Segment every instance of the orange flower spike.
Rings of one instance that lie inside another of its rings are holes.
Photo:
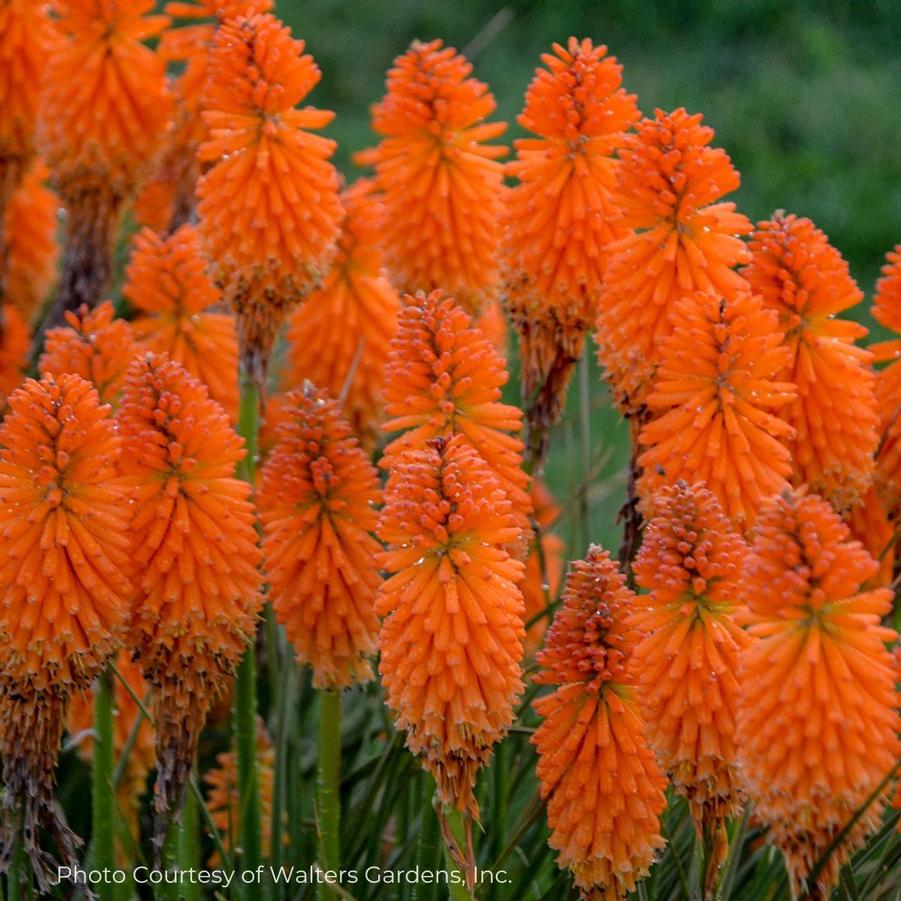
[[[892,591],[884,588],[860,592],[861,585],[874,577],[879,565],[855,540],[826,500],[801,491],[771,498],[761,510],[753,546],[740,581],[751,634],[760,639],[742,652],[737,733],[742,775],[756,813],[769,827],[769,840],[785,853],[794,895],[798,893],[811,869],[896,763],[899,751],[897,735],[901,727],[893,661],[885,646],[898,636],[880,622],[891,611]],[[842,865],[880,823],[885,794],[867,808],[841,845],[832,852],[818,882],[822,897],[828,897]]]
[[[518,584],[523,576],[523,564],[509,555],[506,546],[519,540],[521,530],[511,505],[496,476],[461,434],[447,440],[439,437],[393,461],[377,535],[389,546],[382,559],[383,569],[392,574],[380,587],[376,613],[385,617],[379,637],[380,669],[388,703],[395,714],[397,728],[407,732],[407,746],[435,777],[442,802],[478,818],[474,787],[477,771],[488,762],[493,744],[502,739],[514,719],[514,704],[522,689],[520,664],[523,654],[523,600]]]
[[[890,362],[891,364],[880,371],[877,377],[876,390],[881,427],[883,431],[896,415],[901,401],[901,365],[897,364],[901,356],[901,339],[892,339],[869,346],[875,362]],[[901,243],[886,255],[886,263],[882,268],[882,276],[877,282],[872,314],[873,318],[886,328],[901,335]]]
[[[77,840],[61,820],[53,794],[54,773],[69,697],[92,684],[124,636],[129,610],[132,567],[127,532],[131,495],[120,477],[120,440],[108,408],[100,405],[94,387],[77,375],[63,374],[57,380],[28,381],[9,397],[9,410],[0,428],[0,746],[6,790],[0,812],[0,859],[9,861],[23,813],[29,827],[24,834],[24,848],[31,861],[42,891],[49,891],[50,862],[38,842],[45,827],[53,836],[65,865],[74,863]]]
[[[140,574],[134,607],[133,638],[145,677],[154,690],[154,717],[157,729],[157,790],[154,843],[159,851],[170,819],[180,806],[190,766],[207,712],[226,686],[254,632],[261,603],[258,547],[249,484],[235,478],[235,466],[245,453],[242,439],[231,429],[226,412],[210,398],[207,389],[179,365],[165,357],[149,354],[136,358],[128,369],[119,420],[124,440],[124,471],[137,492],[131,528],[134,560]]]
[[[661,486],[685,479],[704,481],[728,514],[743,529],[752,526],[761,499],[782,490],[791,471],[791,460],[786,444],[793,431],[778,415],[794,398],[794,385],[775,380],[785,369],[790,354],[782,344],[774,312],[764,309],[759,298],[742,291],[726,299],[700,292],[680,298],[672,312],[673,333],[662,341],[660,365],[647,404],[655,418],[643,427],[639,438],[644,449],[637,462],[644,469],[637,485],[646,515],[654,515],[652,497]]]
[[[237,418],[238,396],[238,348],[234,319],[229,314],[211,310],[220,300],[220,295],[206,275],[205,264],[198,245],[196,229],[190,225],[184,225],[165,239],[147,228],[135,237],[131,260],[127,268],[123,295],[143,314],[133,322],[134,335],[139,345],[155,353],[165,353],[208,387],[211,397],[225,408],[234,424]]]
[[[58,301],[60,310],[75,310],[83,303],[96,306],[109,285],[113,241],[123,204],[130,198],[161,147],[171,112],[171,97],[166,86],[164,61],[142,42],[160,32],[168,22],[168,17],[149,15],[155,0],[55,0],[57,41],[48,60],[42,100],[43,146],[60,196],[69,213],[66,250]]]
[[[45,164],[38,160],[31,167],[19,187],[12,195],[7,206],[5,224],[7,263],[3,301],[16,307],[26,321],[33,322],[55,278],[58,250],[56,238],[59,202],[54,192],[44,185],[49,173]]]
[[[458,434],[479,453],[499,479],[525,529],[530,508],[529,479],[521,467],[523,444],[517,436],[521,423],[520,409],[500,402],[502,387],[509,379],[504,360],[484,335],[472,325],[471,317],[449,297],[436,290],[428,295],[406,296],[398,317],[398,325],[386,366],[384,392],[386,413],[390,418],[382,426],[386,432],[406,430],[386,447],[382,466],[392,468],[394,459],[410,448],[423,449],[431,438]]]
[[[753,229],[750,220],[721,198],[739,188],[740,177],[724,149],[710,146],[715,131],[701,124],[703,117],[680,108],[670,113],[657,109],[653,118],[644,119],[621,151],[615,200],[619,213],[614,222],[628,233],[609,247],[610,263],[604,279],[604,299],[597,318],[600,358],[612,386],[616,403],[628,414],[639,411],[650,389],[654,367],[660,360],[660,339],[672,331],[669,312],[680,297],[698,290],[719,296],[731,296],[746,286],[733,267],[750,259],[747,249],[740,237]]]
[[[880,494],[880,460],[877,460],[877,470],[876,481],[868,490],[862,502],[846,511],[843,517],[854,539],[860,541],[869,554],[879,562],[879,570],[871,580],[864,584],[863,588],[880,587],[888,587],[892,584],[897,542],[895,526],[888,516],[888,512]],[[890,438],[885,444],[891,444]]]
[[[106,301],[90,312],[85,305],[76,313],[66,312],[67,326],[51,329],[46,333],[45,350],[39,361],[39,370],[42,378],[67,373],[75,373],[88,380],[97,388],[102,402],[117,406],[127,369],[138,349],[134,341],[131,326],[125,321],[114,317],[114,309],[110,301]]]
[[[374,610],[375,595],[381,580],[377,558],[382,548],[372,536],[378,519],[375,509],[381,498],[377,472],[340,413],[337,402],[308,383],[303,390],[287,394],[288,418],[278,429],[278,438],[263,467],[258,498],[263,535],[264,564],[273,607],[302,663],[311,664],[315,688],[341,689],[372,677],[369,659],[375,654],[378,623]]]
[[[505,214],[506,240],[506,300],[520,337],[524,397],[533,398],[528,417],[531,458],[540,465],[547,451],[547,429],[560,418],[574,364],[581,356],[587,332],[594,323],[609,243],[624,232],[612,226],[617,150],[624,145],[625,133],[639,116],[636,97],[622,89],[622,68],[614,57],[607,57],[607,48],[571,37],[565,47],[554,43],[552,53],[545,53],[525,96],[525,106],[517,122],[536,136],[514,141],[518,158],[507,165],[507,174],[519,179],[508,195]]]
[[[329,161],[336,143],[311,132],[328,124],[335,114],[310,107],[294,108],[320,80],[320,70],[299,40],[274,15],[263,14],[226,21],[216,30],[202,112],[212,137],[199,148],[200,159],[214,164],[197,186],[201,242],[212,262],[216,280],[237,312],[241,347],[250,371],[259,374],[265,367],[279,326],[288,308],[316,287],[330,265],[343,216],[337,171]]]
[[[553,692],[532,702],[542,721],[531,740],[538,752],[537,773],[551,831],[550,846],[558,852],[558,865],[570,869],[584,898],[623,899],[648,872],[656,852],[665,844],[660,832],[660,817],[666,805],[666,781],[649,748],[629,666],[633,645],[626,619],[636,599],[616,565],[604,549],[592,544],[586,558],[572,564],[563,593],[563,600],[536,660],[543,669],[533,678],[536,683],[555,686]]]
[[[404,292],[429,291],[441,287],[453,294],[473,313],[496,294],[499,271],[500,218],[504,188],[502,164],[497,159],[507,153],[507,147],[486,144],[506,131],[506,124],[485,122],[497,106],[487,86],[471,76],[473,66],[455,50],[436,40],[426,43],[415,40],[407,52],[397,57],[387,76],[385,97],[373,109],[373,130],[383,138],[379,146],[358,156],[359,161],[376,167],[376,182],[385,207],[382,240],[392,281]]]
[[[8,396],[22,383],[29,356],[30,338],[28,329],[17,309],[9,306],[0,307],[0,418],[6,410]]]
[[[742,801],[736,763],[735,719],[738,690],[737,674],[739,654],[751,641],[737,622],[739,581],[747,549],[714,495],[701,482],[692,486],[682,481],[662,489],[654,503],[655,514],[646,527],[643,541],[633,567],[638,585],[650,592],[636,597],[630,623],[641,635],[634,649],[634,669],[650,740],[664,769],[669,772],[677,791],[687,798],[698,832],[711,834],[739,812]]]
[[[47,6],[37,0],[1,0],[0,5],[0,253],[3,249],[3,224],[7,203],[23,177],[35,152],[35,133],[38,115],[42,75],[51,40]]]
[[[540,614],[556,599],[563,573],[564,543],[560,536],[550,531],[560,514],[560,508],[543,481],[537,478],[532,481],[531,497],[533,508],[533,517],[540,529],[540,537],[534,535],[525,564],[525,576],[521,586],[525,604],[525,622],[529,623]],[[536,620],[528,629],[525,645],[527,654],[536,651],[546,630],[549,620],[549,615]]]
[[[213,823],[222,839],[224,849],[227,853],[237,846],[241,817],[237,755],[233,749],[217,755],[215,765],[204,774],[203,780],[207,787],[207,806]],[[264,857],[268,858],[271,850],[272,828],[272,812],[275,778],[275,750],[261,719],[257,718],[257,787],[260,803],[262,850]],[[218,851],[214,851],[208,859],[208,867],[213,868],[221,867],[222,861]]]
[[[152,175],[144,184],[134,204],[134,212],[139,223],[167,235],[193,218],[195,203],[194,191],[201,171],[196,149],[210,135],[201,115],[202,95],[206,83],[210,50],[217,25],[229,19],[252,12],[270,12],[272,0],[200,0],[200,2],[170,2],[165,5],[164,12],[174,19],[191,23],[168,28],[161,37],[159,52],[165,61],[183,64],[183,70],[172,85],[175,103],[172,128],[166,137],[165,146]]]
[[[396,325],[399,297],[384,275],[381,252],[378,247],[384,211],[371,181],[360,179],[342,195],[346,214],[334,264],[321,289],[315,292],[291,316],[288,334],[290,344],[289,379],[293,386],[308,380],[343,399],[343,408],[355,432],[367,447],[376,444],[384,404],[382,394],[385,364]]]
[[[750,243],[753,259],[742,271],[755,293],[762,295],[765,306],[777,312],[791,358],[781,377],[797,383],[797,398],[782,413],[796,431],[791,447],[795,467],[794,484],[805,483],[831,501],[840,512],[862,501],[873,476],[873,457],[878,441],[878,417],[875,398],[875,376],[871,369],[872,353],[853,344],[868,331],[856,322],[835,318],[836,314],[857,304],[863,295],[849,273],[847,263],[809,219],[778,213],[770,220],[758,223]]]

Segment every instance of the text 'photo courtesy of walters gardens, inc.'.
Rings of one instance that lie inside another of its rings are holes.
[[[277,867],[261,865],[256,868],[242,870],[215,868],[177,868],[163,869],[141,866],[130,869],[83,869],[79,867],[58,867],[56,882],[59,886],[87,887],[109,885],[125,885],[131,882],[139,886],[200,886],[229,889],[234,885],[337,886],[345,888],[363,884],[374,886],[428,885],[441,886],[463,886],[467,881],[460,871],[455,869],[428,869],[417,866],[407,869],[391,869],[378,866],[370,866],[360,870],[354,869],[326,870],[313,865],[305,868],[287,866]],[[472,885],[507,885],[510,881],[506,870],[483,870],[476,867],[472,874]]]

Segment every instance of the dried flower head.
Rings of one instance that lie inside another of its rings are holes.
[[[867,807],[820,871],[818,886],[824,898],[837,882],[839,868],[879,823],[885,792],[869,805],[865,803],[895,765],[899,751],[898,735],[900,724],[893,660],[885,645],[898,636],[879,622],[891,610],[892,592],[883,588],[861,592],[861,585],[873,577],[879,568],[824,499],[801,491],[774,497],[762,508],[742,579],[742,599],[749,611],[750,633],[760,639],[742,652],[737,733],[742,775],[758,816],[769,826],[770,841],[785,853],[793,891],[798,892],[816,862],[861,808]]]
[[[442,288],[455,295],[473,313],[496,294],[499,268],[500,217],[504,187],[502,165],[497,161],[508,149],[487,143],[506,131],[506,124],[485,122],[497,106],[486,85],[471,76],[473,66],[453,49],[436,40],[426,43],[415,40],[407,52],[397,57],[388,73],[385,98],[373,108],[373,130],[383,138],[379,146],[358,156],[360,162],[375,166],[377,184],[385,209],[381,238],[391,279],[402,291],[412,293]]]
[[[220,295],[206,274],[204,261],[198,245],[196,229],[190,225],[183,225],[166,238],[146,228],[136,236],[122,294],[142,313],[132,324],[138,345],[155,353],[165,353],[208,387],[211,397],[225,408],[234,423],[237,418],[238,396],[238,349],[234,319],[226,313],[211,309],[220,302]]]
[[[206,387],[168,357],[149,354],[135,358],[128,371],[119,418],[124,441],[124,469],[136,496],[130,531],[138,573],[132,641],[145,677],[154,690],[153,709],[157,732],[157,792],[154,842],[159,852],[172,814],[179,808],[203,722],[215,698],[221,694],[252,636],[261,603],[258,548],[249,485],[235,478],[235,466],[245,453],[242,439],[231,429],[226,412],[210,398]]]
[[[678,792],[686,797],[699,832],[711,834],[739,812],[742,802],[735,732],[739,653],[751,643],[739,623],[739,583],[747,548],[712,492],[699,482],[693,486],[681,481],[663,488],[654,502],[655,514],[646,527],[641,547],[633,566],[637,584],[650,593],[636,597],[630,624],[642,634],[634,649],[634,670],[649,738]]]
[[[873,354],[853,343],[868,331],[856,322],[835,318],[836,314],[857,304],[863,297],[840,254],[810,220],[776,212],[772,219],[758,223],[750,243],[753,259],[742,271],[754,292],[760,294],[766,307],[776,312],[791,358],[780,377],[797,384],[797,397],[782,413],[796,432],[791,444],[795,484],[805,483],[831,501],[840,512],[862,501],[873,475],[873,456],[878,441],[874,375],[870,366]]]
[[[533,702],[543,721],[532,738],[539,755],[537,772],[551,830],[550,846],[558,851],[558,865],[569,868],[583,896],[623,899],[648,872],[657,850],[664,846],[659,819],[666,805],[664,780],[645,737],[645,728],[636,699],[636,688],[629,671],[633,646],[627,619],[635,597],[617,566],[602,548],[592,544],[585,559],[574,562],[567,577],[562,601],[537,660],[542,669],[534,678],[537,683],[555,686],[553,692]]]
[[[625,413],[638,413],[650,389],[655,367],[660,361],[660,340],[672,331],[671,313],[680,298],[697,291],[728,297],[743,289],[743,281],[733,268],[750,257],[740,236],[751,232],[751,222],[730,203],[720,199],[738,188],[741,179],[724,149],[710,146],[714,133],[700,114],[690,115],[682,107],[670,113],[657,109],[653,118],[644,119],[621,151],[615,199],[618,212],[614,223],[628,233],[608,247],[610,261],[604,278],[604,295],[597,320],[600,357],[613,391],[614,400]]]
[[[337,171],[329,161],[335,149],[335,142],[313,133],[333,120],[334,113],[309,107],[295,109],[320,80],[320,71],[310,54],[304,54],[304,42],[291,38],[291,30],[270,14],[255,14],[225,21],[215,32],[203,100],[203,116],[211,136],[199,149],[199,159],[214,164],[197,185],[201,243],[213,264],[214,279],[238,314],[240,343],[250,371],[264,370],[276,332],[288,308],[317,286],[329,266],[343,215]]]
[[[640,432],[640,444],[646,448],[637,460],[643,469],[638,485],[647,514],[654,515],[652,495],[663,485],[682,479],[703,480],[727,512],[743,529],[753,524],[757,507],[764,498],[783,489],[791,470],[791,460],[786,443],[793,432],[778,415],[794,398],[794,385],[775,380],[784,370],[790,353],[782,344],[775,314],[762,306],[759,298],[742,291],[723,299],[700,291],[680,298],[672,311],[673,333],[662,341],[660,363],[647,405],[655,416]]]
[[[437,291],[404,298],[386,367],[384,391],[386,413],[390,418],[382,425],[386,432],[405,430],[386,447],[382,466],[393,466],[392,460],[410,448],[424,449],[430,439],[458,434],[479,453],[500,481],[525,529],[531,502],[528,491],[529,480],[521,465],[522,443],[517,435],[521,422],[520,409],[500,402],[503,385],[509,380],[504,359],[473,324],[469,315],[450,298]]]
[[[542,457],[546,451],[545,430],[560,417],[573,365],[581,356],[586,334],[595,321],[609,243],[624,232],[611,225],[615,208],[612,198],[618,163],[614,155],[625,144],[625,133],[639,116],[635,95],[629,94],[621,87],[621,67],[604,45],[595,47],[589,39],[569,38],[566,47],[554,43],[552,53],[545,53],[526,94],[524,110],[516,121],[535,136],[514,141],[517,158],[507,165],[507,173],[519,179],[509,195],[506,212],[507,271],[506,276],[507,302],[521,339],[524,397],[534,398],[529,421],[535,456]]]
[[[383,386],[385,365],[391,340],[395,332],[399,300],[397,293],[384,275],[382,255],[378,245],[384,214],[380,198],[373,191],[373,182],[361,179],[343,193],[342,198],[346,213],[334,264],[321,289],[313,293],[291,316],[288,333],[290,345],[288,378],[295,387],[307,380],[343,399],[342,409],[366,447],[376,443],[379,424],[384,415]]]
[[[379,637],[380,670],[388,704],[395,714],[397,727],[407,732],[407,746],[435,777],[442,802],[478,816],[474,787],[477,771],[488,762],[493,744],[502,739],[514,718],[514,704],[522,688],[520,662],[523,655],[523,600],[518,584],[523,576],[523,563],[511,557],[506,548],[521,533],[512,507],[494,473],[461,434],[448,439],[437,438],[394,461],[377,533],[389,548],[382,558],[383,569],[392,574],[380,587],[376,611],[385,618]]]
[[[42,377],[53,376],[65,373],[76,373],[96,386],[102,403],[117,405],[127,369],[138,350],[129,323],[116,317],[111,301],[106,301],[93,311],[83,305],[77,312],[66,312],[67,326],[49,330],[46,335],[45,350],[39,361],[39,370]]]
[[[270,598],[300,661],[313,667],[313,686],[332,689],[345,687],[372,677],[369,659],[375,653],[378,622],[374,610],[375,594],[381,582],[377,557],[382,548],[371,534],[375,531],[380,491],[377,473],[331,396],[308,383],[303,390],[287,393],[283,422],[263,468],[258,499],[263,535],[263,551]]]
[[[0,752],[6,789],[0,812],[0,859],[8,862],[22,822],[22,840],[43,892],[48,890],[49,860],[39,845],[45,827],[56,843],[65,864],[74,862],[76,839],[63,822],[53,797],[54,772],[69,697],[91,685],[123,638],[130,609],[132,568],[127,533],[130,495],[120,476],[120,440],[108,408],[100,404],[95,389],[78,375],[63,374],[56,380],[28,381],[9,397],[9,410],[0,427]]]

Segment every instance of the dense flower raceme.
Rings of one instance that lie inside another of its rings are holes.
[[[649,870],[656,851],[663,846],[659,819],[666,805],[664,777],[646,740],[645,729],[636,698],[637,690],[629,670],[634,643],[627,621],[635,600],[616,564],[602,548],[592,545],[585,559],[571,564],[562,600],[537,661],[542,668],[534,681],[554,686],[553,692],[533,702],[543,721],[532,738],[539,755],[537,772],[551,830],[550,846],[559,852],[558,864],[569,868],[584,897],[623,898]]]
[[[92,307],[100,301],[110,277],[112,243],[123,203],[129,198],[160,147],[171,112],[171,98],[166,86],[164,61],[142,42],[158,34],[169,20],[164,16],[146,15],[154,8],[154,0],[56,0],[56,41],[47,61],[41,105],[43,148],[56,185],[69,214],[66,251],[59,298],[60,309],[75,309],[83,302]]]
[[[312,665],[314,687],[337,689],[371,678],[370,657],[375,653],[378,622],[374,610],[375,594],[381,582],[377,557],[382,548],[372,536],[377,522],[376,506],[381,496],[377,472],[339,411],[337,401],[308,383],[303,390],[287,394],[283,423],[277,430],[277,440],[264,463],[258,500],[264,537],[263,550],[270,600],[301,662]]]
[[[650,593],[636,597],[630,624],[642,634],[634,649],[634,670],[650,740],[679,792],[687,798],[699,831],[711,830],[739,812],[741,803],[735,731],[739,654],[751,641],[738,622],[738,593],[746,546],[714,496],[703,484],[679,483],[663,488],[654,503],[655,515],[647,525],[642,545],[633,567],[638,585]]]
[[[400,298],[383,273],[382,254],[378,246],[384,214],[380,198],[374,193],[372,181],[360,179],[342,195],[345,217],[333,267],[320,289],[309,296],[305,303],[292,314],[288,334],[290,348],[288,380],[296,387],[307,379],[343,400],[342,406],[356,433],[367,447],[375,443],[383,413],[382,385],[390,341],[395,331]]]
[[[137,350],[129,323],[115,317],[111,301],[106,301],[93,311],[83,305],[77,312],[66,312],[67,325],[49,330],[46,335],[45,350],[39,361],[40,375],[47,377],[69,372],[79,375],[95,385],[102,402],[117,405],[127,370]]]
[[[12,195],[6,208],[5,229],[7,258],[5,275],[0,275],[3,302],[15,306],[27,322],[34,320],[55,278],[58,249],[56,238],[59,204],[56,195],[45,184],[48,174],[47,166],[38,160],[31,166],[20,185]]]
[[[215,32],[203,102],[203,115],[211,136],[199,149],[200,159],[214,164],[197,185],[202,245],[213,262],[215,279],[238,314],[240,340],[249,366],[264,370],[278,327],[289,307],[317,286],[331,262],[343,215],[337,171],[329,161],[336,143],[310,131],[326,126],[335,114],[312,108],[295,109],[319,81],[321,73],[311,56],[304,53],[304,42],[292,38],[290,30],[271,14],[258,14],[226,21]]]
[[[174,105],[172,126],[165,138],[164,146],[151,175],[143,184],[133,207],[139,223],[166,235],[192,218],[196,202],[194,192],[201,170],[201,164],[197,157],[197,149],[209,134],[201,113],[203,91],[207,77],[210,50],[217,25],[228,19],[253,12],[262,13],[271,11],[272,0],[199,0],[199,2],[168,2],[163,11],[174,20],[185,20],[187,24],[170,26],[162,35],[159,47],[160,56],[168,63],[180,64],[184,68],[171,84]]]
[[[875,344],[869,347],[876,362],[891,362],[877,376],[876,390],[881,428],[886,429],[891,421],[897,416],[901,397],[901,340],[893,339]],[[882,325],[893,332],[901,334],[901,243],[886,255],[886,263],[882,269],[882,276],[877,283],[872,312],[873,318]]]
[[[0,417],[6,410],[8,396],[21,384],[29,353],[29,334],[28,329],[16,307],[0,305]]]
[[[521,586],[525,604],[525,618],[527,624],[532,622],[528,629],[525,645],[528,654],[538,649],[549,622],[549,605],[556,599],[562,577],[565,545],[561,537],[551,531],[561,512],[560,507],[543,481],[536,478],[532,484],[531,496],[533,509],[533,518],[537,526],[536,533],[533,537],[526,560],[525,576]],[[542,613],[548,614],[536,619]]]
[[[207,804],[213,823],[218,831],[225,851],[229,852],[237,846],[241,820],[237,755],[233,749],[217,754],[215,765],[203,775],[207,788]],[[262,720],[257,718],[257,776],[260,806],[262,848],[263,856],[268,858],[271,850],[272,826],[272,808],[275,777],[275,752]],[[223,862],[218,851],[214,851],[207,862],[210,868],[221,867]]]
[[[753,524],[757,508],[764,498],[783,489],[791,472],[791,458],[786,444],[793,431],[778,414],[794,399],[794,385],[776,380],[785,369],[790,353],[782,344],[775,313],[764,309],[759,298],[741,290],[725,299],[701,291],[680,298],[672,311],[673,333],[662,341],[660,365],[647,404],[654,417],[640,432],[640,442],[646,448],[637,459],[643,470],[638,485],[646,513],[653,515],[653,495],[660,486],[682,479],[704,481],[726,511],[743,529]]]
[[[258,548],[249,485],[235,478],[235,466],[245,453],[242,441],[231,428],[225,411],[209,397],[207,389],[173,360],[149,353],[134,360],[127,375],[119,419],[124,440],[123,469],[136,494],[130,530],[137,570],[132,642],[147,681],[153,689],[153,708],[157,734],[157,782],[155,842],[159,850],[171,815],[179,806],[205,716],[239,661],[253,632],[261,603]]]
[[[884,643],[895,641],[896,633],[879,622],[891,610],[892,592],[884,588],[860,592],[861,584],[873,578],[878,567],[824,499],[802,492],[774,497],[762,509],[741,583],[742,602],[747,605],[751,634],[759,639],[742,653],[737,727],[742,777],[759,817],[770,827],[769,839],[785,853],[793,889],[797,892],[812,867],[893,768],[899,753],[897,734],[901,728],[892,658]],[[879,824],[882,796],[870,805],[831,855],[818,880],[824,898],[837,880],[840,866]]]
[[[766,307],[777,312],[786,347],[791,351],[790,362],[780,376],[797,384],[797,397],[782,413],[796,431],[791,445],[795,484],[805,483],[831,501],[841,511],[862,501],[873,475],[873,456],[878,440],[872,353],[853,344],[868,331],[856,322],[834,318],[836,314],[857,304],[863,297],[840,254],[809,219],[777,213],[772,219],[758,223],[751,240],[752,260],[742,271],[755,293],[760,293]]]
[[[443,288],[456,296],[473,313],[497,292],[504,170],[498,158],[506,153],[506,147],[486,143],[505,132],[506,124],[485,122],[497,105],[486,85],[471,76],[473,66],[461,55],[438,40],[427,43],[415,41],[406,53],[396,58],[388,73],[385,98],[373,108],[373,130],[383,138],[378,147],[360,154],[357,161],[376,167],[376,182],[386,210],[381,236],[391,280],[403,291],[412,293]]]
[[[545,54],[526,95],[519,123],[535,136],[515,141],[517,157],[506,169],[519,180],[509,195],[506,213],[507,272],[506,283],[507,302],[521,337],[524,397],[535,397],[529,426],[534,438],[559,418],[574,362],[581,356],[586,333],[595,321],[609,242],[624,232],[610,225],[615,208],[611,197],[616,181],[616,152],[625,143],[625,133],[639,116],[636,98],[621,87],[621,67],[613,57],[606,56],[606,47],[570,37],[566,47],[555,44],[552,53]],[[542,456],[546,448],[539,440],[534,452]]]
[[[146,228],[135,237],[131,259],[127,268],[123,294],[141,313],[133,324],[134,335],[139,345],[155,353],[165,353],[206,385],[212,398],[225,408],[232,421],[236,421],[238,404],[238,350],[234,318],[224,312],[211,309],[220,301],[220,295],[205,273],[205,262],[200,252],[195,227],[185,224],[165,238]]]
[[[12,193],[18,186],[35,152],[35,131],[38,114],[42,74],[51,39],[47,6],[34,0],[3,0],[0,4],[0,259],[3,251],[3,222],[6,206]]]
[[[519,539],[520,528],[511,505],[494,473],[461,435],[436,439],[393,460],[377,534],[389,546],[381,562],[390,576],[380,587],[376,612],[385,617],[379,637],[380,671],[388,705],[394,711],[398,729],[407,731],[407,746],[435,777],[442,802],[478,816],[474,785],[478,769],[487,764],[493,744],[502,739],[514,718],[514,704],[522,688],[520,661],[523,655],[523,600],[518,584],[522,579],[524,566],[505,549]]]
[[[48,862],[39,846],[42,828],[48,828],[66,864],[73,862],[75,838],[59,818],[53,797],[53,776],[68,700],[74,692],[87,689],[124,636],[129,610],[132,568],[128,540],[129,493],[120,476],[120,441],[108,407],[102,406],[93,387],[79,376],[64,374],[57,380],[28,381],[9,398],[9,410],[0,429],[0,752],[6,789],[0,819],[0,858],[8,862],[22,814],[25,819],[24,844],[42,889],[46,889]]]
[[[660,340],[672,331],[671,313],[680,298],[696,291],[729,297],[744,286],[734,267],[750,257],[741,236],[752,231],[750,220],[721,198],[739,188],[740,176],[723,149],[710,146],[715,131],[702,123],[702,116],[680,108],[669,114],[657,109],[653,118],[644,119],[619,153],[621,161],[614,200],[619,212],[614,222],[629,233],[609,247],[610,262],[604,278],[604,294],[598,318],[600,358],[613,389],[614,400],[625,413],[638,413],[650,389],[654,369],[661,359]]]
[[[865,588],[890,586],[892,582],[896,552],[895,524],[889,519],[887,507],[879,488],[888,488],[887,497],[896,497],[895,517],[898,509],[897,503],[901,498],[890,486],[901,476],[901,469],[896,473],[892,471],[895,467],[901,467],[901,453],[889,465],[885,465],[894,450],[890,432],[883,446],[886,452],[884,456],[877,459],[877,470],[875,482],[868,490],[862,501],[845,512],[844,518],[853,538],[861,542],[869,554],[879,562],[878,573],[864,584]]]
[[[479,330],[473,327],[471,317],[450,298],[437,291],[406,298],[399,314],[397,332],[392,342],[385,373],[384,398],[388,419],[382,427],[388,432],[405,430],[386,447],[382,465],[390,467],[394,458],[411,448],[423,449],[431,438],[458,434],[479,453],[498,478],[524,529],[531,506],[528,477],[521,467],[522,442],[517,436],[521,423],[520,409],[500,402],[502,388],[509,378],[503,358]]]

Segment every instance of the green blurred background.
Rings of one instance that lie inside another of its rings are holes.
[[[811,217],[845,255],[868,300],[851,314],[872,326],[866,310],[884,253],[901,239],[901,3],[896,0],[671,0],[509,0],[360,0],[277,0],[277,11],[307,43],[324,74],[310,102],[338,112],[329,134],[339,141],[338,163],[351,180],[355,175],[350,154],[374,142],[369,127],[369,106],[383,95],[385,71],[412,39],[440,37],[467,54],[498,100],[497,117],[511,123],[508,140],[523,134],[514,121],[541,52],[572,34],[605,43],[624,65],[624,86],[637,94],[643,113],[680,106],[703,113],[742,174],[742,187],[734,199],[754,221],[781,209]],[[593,359],[586,381],[590,383],[590,464],[583,459],[577,384],[571,392],[570,413],[557,430],[547,473],[552,490],[568,507],[589,492],[590,527],[572,515],[566,517],[571,553],[583,547],[588,535],[615,547],[619,537],[613,518],[621,502],[628,435],[607,403]]]

